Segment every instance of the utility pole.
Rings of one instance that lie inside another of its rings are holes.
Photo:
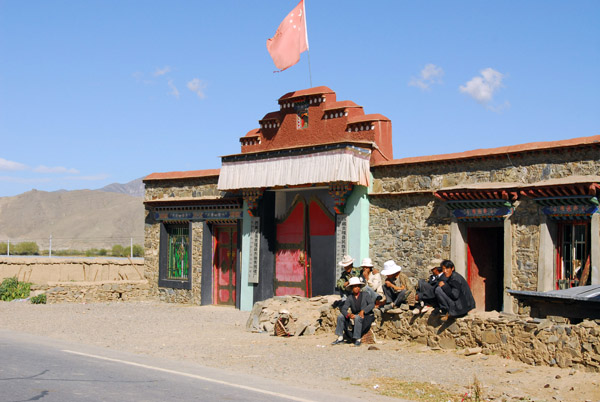
[[[52,255],[52,235],[50,235],[49,242],[49,257],[53,256]]]
[[[131,237],[130,240],[130,258],[133,258],[133,241]]]
[[[10,256],[10,239],[8,239],[7,242],[7,256]]]

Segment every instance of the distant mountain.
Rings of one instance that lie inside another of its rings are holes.
[[[133,191],[136,182],[141,184],[141,178],[123,185],[113,184],[99,190],[84,190],[49,192],[33,190],[13,197],[0,197],[0,243],[10,239],[11,243],[23,241],[36,241],[41,249],[47,249],[51,234],[53,249],[74,248],[78,249],[101,248],[109,248],[117,243],[128,247],[132,237],[134,244],[143,244],[145,211],[138,184],[137,192]]]
[[[97,190],[101,191],[126,194],[130,195],[134,197],[144,197],[144,183],[142,182],[143,178],[139,178],[124,184],[118,183],[113,183],[106,186]]]

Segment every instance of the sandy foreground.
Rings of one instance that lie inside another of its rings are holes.
[[[378,341],[375,351],[367,345],[356,347],[349,345],[329,345],[336,337],[331,334],[284,338],[247,332],[245,326],[249,313],[225,307],[180,305],[149,302],[35,305],[22,302],[0,302],[0,328],[145,355],[195,362],[204,366],[221,368],[278,380],[297,386],[347,394],[355,387],[374,394],[381,392],[389,378],[402,383],[402,389],[417,388],[417,394],[406,393],[402,396],[411,400],[411,395],[423,394],[423,383],[454,395],[457,402],[471,390],[475,376],[481,385],[483,400],[570,401],[600,401],[600,374],[552,367],[535,367],[494,356],[476,355],[464,356],[455,351],[431,350],[423,345],[390,340]],[[420,400],[440,400],[428,394],[422,395]]]

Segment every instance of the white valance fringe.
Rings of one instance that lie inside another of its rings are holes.
[[[220,172],[218,184],[218,189],[223,191],[230,190],[311,184],[315,183],[344,182],[350,182],[368,187],[370,176],[370,150],[360,149],[353,147],[309,154],[236,162],[223,162]]]

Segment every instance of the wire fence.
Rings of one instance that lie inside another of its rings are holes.
[[[82,238],[56,237],[50,235],[45,238],[12,238],[0,239],[0,256],[98,256],[121,257],[142,257],[144,252],[143,242],[144,244],[144,236],[115,237],[94,237]]]

